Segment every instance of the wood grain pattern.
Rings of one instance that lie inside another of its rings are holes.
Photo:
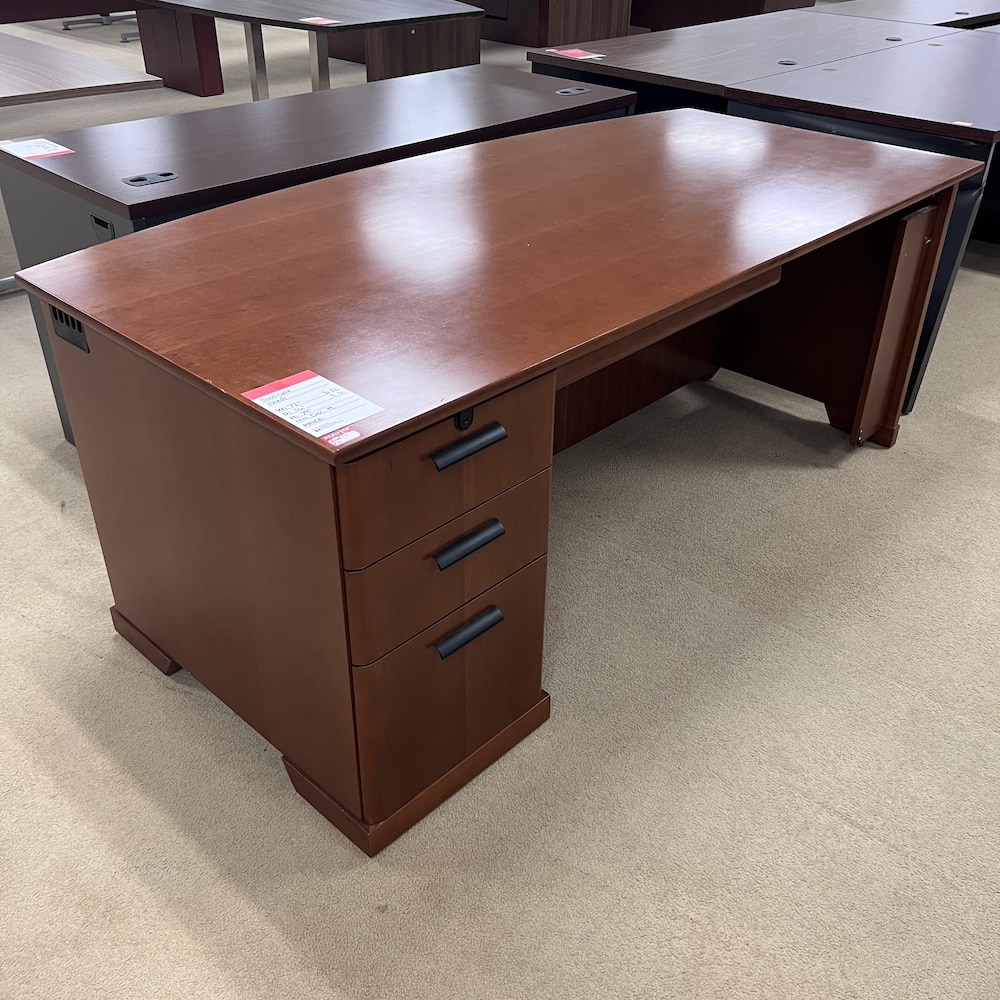
[[[73,97],[161,88],[162,80],[150,75],[137,73],[72,52],[35,42],[16,36],[0,33],[0,107]]]
[[[693,111],[677,111],[605,121],[447,151],[316,182],[184,219],[21,272],[23,284],[72,308],[201,389],[340,466],[444,419],[459,405],[476,404],[530,378],[556,369],[751,279],[975,173],[980,165],[927,153]],[[240,396],[245,391],[309,368],[385,407],[359,424],[360,437],[333,449],[271,417]],[[145,287],[145,296],[107,295],[114,288]]]
[[[795,8],[812,7],[816,0],[729,0],[708,4],[703,0],[632,0],[632,24],[659,30],[745,17],[775,11]]]
[[[343,606],[339,562],[332,477],[329,466],[285,442],[110,339],[93,336],[88,354],[53,336],[54,354],[71,407],[79,455],[119,615],[170,661],[184,668],[348,808],[361,813],[345,625],[342,617],[329,611]],[[289,495],[295,496],[295,517],[289,517]]]
[[[153,6],[189,13],[252,23],[323,32],[335,32],[373,25],[388,25],[418,22],[439,18],[482,18],[483,12],[480,8],[454,0],[147,0]],[[303,18],[324,17],[334,23],[327,25],[304,23]]]
[[[838,59],[944,35],[956,30],[916,24],[894,26],[890,32],[883,22],[862,18],[831,17],[811,10],[786,10],[762,15],[605,40],[587,45],[588,50],[603,54],[603,60],[583,62],[548,52],[528,52],[533,67],[563,67],[573,72],[583,71],[610,85],[634,81],[665,88],[677,87],[709,94],[724,95],[726,87],[746,81],[775,76]]]
[[[554,386],[554,377],[544,376],[474,407],[473,421],[467,430],[458,431],[450,417],[363,459],[337,468],[340,521],[345,569],[362,569],[420,536],[550,466]],[[504,440],[443,471],[438,471],[429,454],[454,442],[471,437],[493,422],[499,422],[508,434]],[[398,498],[387,505],[386,497]]]
[[[983,83],[993,77],[1000,62],[1000,35],[991,32],[954,30],[940,37],[829,62],[824,66],[799,69],[784,75],[735,84],[727,88],[727,97],[751,103],[812,112],[965,140],[996,142],[1000,135],[1000,102],[995,89]]]
[[[546,470],[440,527],[361,572],[345,572],[345,582],[352,663],[366,666],[454,609],[466,603],[546,552],[550,476]],[[460,562],[441,570],[432,555],[495,519],[503,526],[505,533]]]
[[[546,562],[544,556],[372,665],[353,668],[362,787],[363,819],[370,823],[381,822],[520,717],[536,703],[540,696]],[[504,620],[446,659],[441,659],[433,643],[490,607],[500,607]]]
[[[187,213],[356,169],[437,150],[547,128],[583,118],[626,111],[634,104],[634,92],[593,86],[581,95],[559,95],[564,85],[550,78],[485,64],[269,100],[46,134],[49,139],[76,151],[74,156],[25,161],[0,151],[0,163],[113,213],[138,220]],[[123,178],[156,170],[171,170],[178,175],[168,183],[136,188],[123,183]]]
[[[159,8],[145,8],[136,11],[141,43],[146,69],[162,78],[165,86],[200,96],[213,96],[223,93],[224,86],[214,18],[196,13],[181,12]]]
[[[376,81],[451,68],[478,64],[480,60],[480,32],[478,20],[466,17],[430,20],[415,24],[402,24],[371,28],[365,31],[365,61],[368,81]]]
[[[996,0],[963,0],[959,3],[954,0],[849,0],[846,2],[824,6],[824,11],[842,16],[865,17],[897,22],[909,22],[957,27],[971,28],[1000,23],[1000,2]]]

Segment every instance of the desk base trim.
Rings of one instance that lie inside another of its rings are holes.
[[[183,669],[172,658],[135,626],[118,610],[117,606],[113,606],[110,610],[113,625],[116,631],[159,670],[166,675],[170,675]]]
[[[436,808],[453,794],[505,754],[550,717],[550,696],[543,690],[539,699],[529,710],[386,819],[374,824],[366,823],[349,812],[286,758],[282,759],[289,777],[295,789],[305,800],[370,857],[377,854]]]

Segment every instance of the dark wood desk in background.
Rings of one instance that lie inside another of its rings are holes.
[[[630,8],[635,0],[479,0],[478,6],[484,7],[485,16],[482,26],[482,38],[526,46],[541,46],[562,44],[598,37],[609,37],[628,34],[630,20]]]
[[[692,25],[745,17],[782,10],[814,6],[815,0],[632,0],[631,24],[656,31]],[[604,36],[593,35],[587,37],[612,37],[611,32]]]
[[[550,463],[552,453],[684,383],[729,366],[818,399],[852,442],[893,440],[921,314],[956,186],[978,163],[695,111],[673,111],[519,136],[374,167],[224,207],[40,265],[18,279],[42,301],[113,590],[115,627],[163,671],[186,668],[280,750],[297,791],[369,854],[381,849],[549,717],[549,700],[541,685]],[[381,408],[307,433],[275,416],[244,394],[312,371]]]
[[[937,26],[830,15],[813,10],[792,10],[750,18],[590,43],[587,48],[605,58],[583,61],[546,51],[528,53],[534,70],[563,77],[637,89],[639,110],[693,105],[740,115],[759,116],[797,126],[978,159],[988,168],[1000,133],[1000,101],[997,90],[982,83],[995,77],[1000,55],[996,34]],[[986,172],[963,183],[943,253],[903,411],[912,410],[980,202],[990,202]]]
[[[966,28],[975,28],[1000,23],[1000,0],[848,0],[848,2],[825,5],[822,12],[833,14],[866,17],[898,22],[909,22]]]
[[[371,81],[479,63],[480,59],[480,25],[484,13],[480,8],[454,0],[149,0],[153,4],[179,16],[207,16],[238,21],[245,27],[253,99],[267,97],[267,78],[261,28],[265,25],[308,31],[313,90],[329,88],[329,59],[330,37],[343,33],[364,37],[367,78]]]
[[[266,101],[51,134],[45,138],[73,151],[72,155],[26,160],[0,149],[0,185],[20,265],[25,267],[208,208],[312,180],[439,149],[630,112],[636,96],[629,91],[593,86],[566,88],[558,81],[492,65],[479,65]],[[73,442],[72,429],[37,302],[33,304],[40,340],[65,437]],[[149,178],[155,183],[129,184],[134,178]],[[166,171],[170,179],[156,181]]]

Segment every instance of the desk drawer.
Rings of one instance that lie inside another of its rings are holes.
[[[452,416],[376,453],[337,469],[338,511],[345,569],[359,570],[548,467],[551,463],[554,398],[554,376],[547,375],[474,407],[471,426],[459,431]],[[458,457],[463,449],[470,451],[466,457]]]
[[[351,652],[354,665],[367,665],[546,552],[547,546],[550,473],[547,469],[365,569],[345,574]]]
[[[364,818],[370,824],[386,818],[528,710],[540,698],[546,564],[544,556],[375,663],[352,669]],[[435,644],[454,635],[456,630],[491,611],[498,608],[503,619],[443,660]]]

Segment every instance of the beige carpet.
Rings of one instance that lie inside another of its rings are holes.
[[[165,679],[110,629],[110,595],[74,451],[62,441],[25,296],[0,298],[0,678],[0,998],[201,1000],[612,998],[995,1000],[1000,994],[1000,700],[997,683],[1000,634],[1000,252],[980,245],[967,256],[919,403],[894,449],[849,451],[815,405],[728,375],[688,388],[558,457],[554,474],[545,683],[553,698],[553,719],[377,858],[367,859],[291,791],[276,753],[184,673]],[[195,99],[167,93],[34,106],[0,118],[3,136],[189,108]]]

